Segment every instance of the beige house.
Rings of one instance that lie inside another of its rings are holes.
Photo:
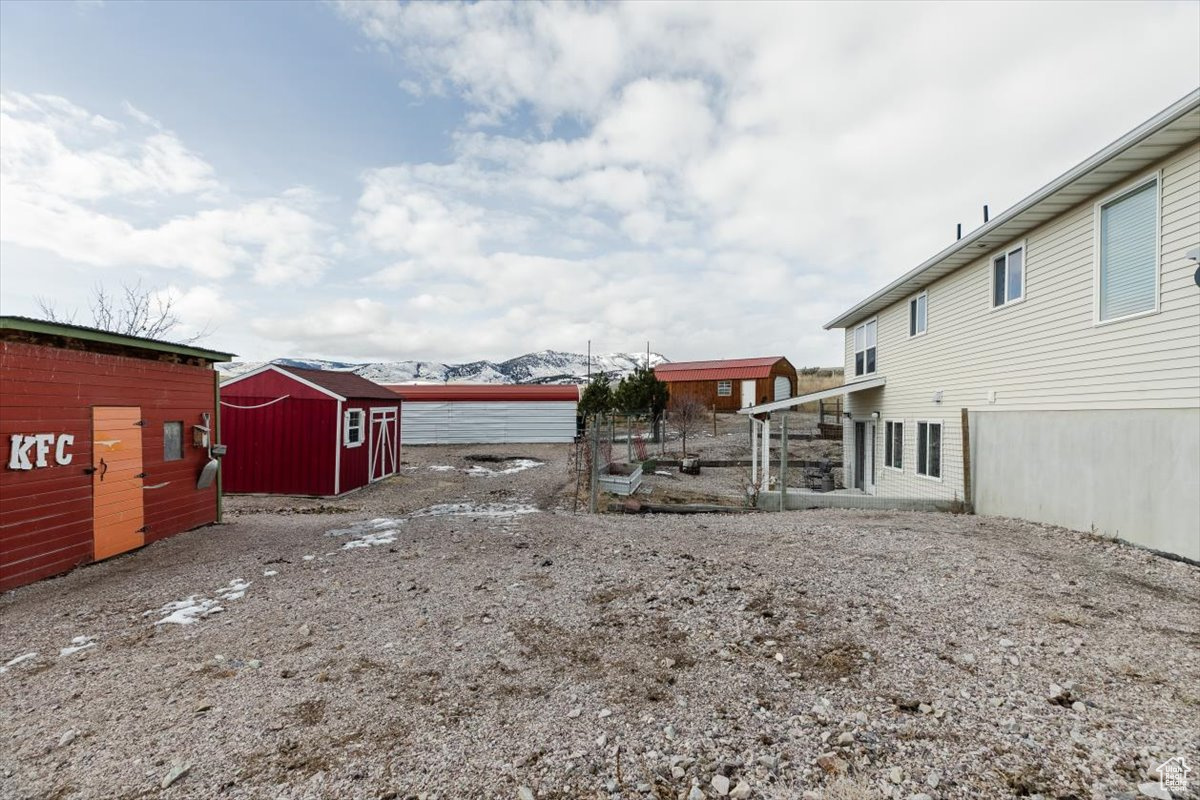
[[[971,502],[978,513],[1017,517],[1118,538],[1164,552],[1200,561],[1200,93],[1194,92],[825,325],[845,331],[846,416],[844,428],[845,485],[868,496]],[[963,409],[968,415],[969,457],[963,464]],[[785,404],[768,404],[747,411],[767,413]]]

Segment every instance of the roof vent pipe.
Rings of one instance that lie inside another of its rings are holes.
[[[987,224],[989,220],[989,212],[988,205],[985,204],[983,207],[983,219],[985,224]]]
[[[962,224],[958,222],[957,227],[957,234],[956,238],[961,241],[962,231]]]

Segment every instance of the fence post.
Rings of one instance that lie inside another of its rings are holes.
[[[626,415],[626,421],[627,433],[626,437],[627,445],[627,463],[632,463],[633,459],[632,432],[632,424],[630,415]]]
[[[600,458],[599,447],[599,433],[600,421],[594,416],[591,434],[591,455],[589,501],[589,513],[597,514],[599,479]]]
[[[964,503],[967,513],[974,514],[973,491],[970,456],[969,419],[968,408],[961,408],[961,429],[963,469]]]
[[[788,430],[788,419],[789,415],[785,410],[781,425],[781,448],[779,481],[780,485],[780,501],[779,510],[782,511],[786,510],[786,497],[788,489],[788,469],[789,453]]]

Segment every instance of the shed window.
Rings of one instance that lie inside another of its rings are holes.
[[[724,380],[726,381],[718,381],[717,386],[717,394],[721,397],[728,397],[732,395],[732,381]]]
[[[916,336],[925,333],[927,329],[927,310],[928,298],[926,292],[923,292],[911,300],[909,306],[909,317],[910,337]]]
[[[993,298],[993,307],[999,307],[1023,299],[1024,245],[1023,243],[993,258],[992,286]]]
[[[904,426],[902,421],[886,421],[885,453],[885,466],[899,470],[903,470],[904,435],[903,431]]]
[[[181,460],[183,456],[183,421],[169,421],[164,423],[163,428],[164,450],[163,461]]]
[[[873,320],[856,328],[854,333],[855,349],[855,375],[860,376],[874,373],[876,368],[876,352],[877,322]]]
[[[363,437],[364,410],[359,409],[352,409],[345,412],[344,439],[345,446],[350,447],[355,447],[360,446],[363,442]]]
[[[1099,206],[1098,237],[1099,264],[1098,273],[1098,319],[1103,322],[1155,310],[1157,306],[1158,262],[1158,181],[1157,177]]]
[[[928,477],[941,478],[941,452],[942,424],[933,422],[917,422],[917,473]]]

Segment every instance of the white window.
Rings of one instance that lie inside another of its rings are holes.
[[[855,376],[874,374],[876,366],[877,320],[872,320],[857,327],[854,332],[855,352]]]
[[[928,303],[927,292],[923,292],[909,302],[909,334],[911,338],[925,333],[927,329],[927,307]]]
[[[1099,204],[1096,213],[1097,288],[1096,317],[1100,323],[1155,311],[1158,307],[1159,257],[1158,212],[1158,175]]]
[[[717,394],[721,397],[728,397],[732,395],[732,381],[725,380],[727,381],[718,381],[717,388]]]
[[[887,421],[885,427],[885,466],[899,470],[903,470],[904,434],[904,425],[902,421]]]
[[[1025,244],[1023,242],[992,258],[992,299],[993,307],[1000,307],[1023,299],[1024,279]]]
[[[364,418],[364,411],[360,409],[353,409],[345,411],[344,437],[344,445],[347,447],[355,447],[360,446],[363,442],[364,436],[363,432]]]
[[[942,424],[938,422],[923,422],[917,422],[917,473],[928,477],[941,478],[941,456]]]

